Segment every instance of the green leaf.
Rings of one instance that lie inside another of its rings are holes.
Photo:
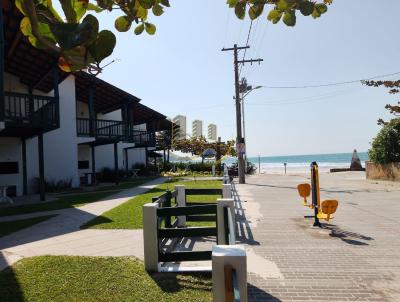
[[[312,14],[312,17],[315,19],[319,18],[321,15],[321,14],[317,9],[315,6]]]
[[[76,16],[76,20],[78,23],[85,14],[86,13],[89,1],[90,0],[72,0],[73,2],[73,8],[75,12]]]
[[[113,1],[111,0],[96,0],[97,2],[97,4],[100,8],[109,10],[111,11],[112,9]]]
[[[228,4],[230,8],[232,8],[236,6],[238,4],[239,0],[227,0],[227,4]]]
[[[119,16],[115,21],[115,28],[120,32],[125,32],[129,30],[131,26],[132,22],[127,16]]]
[[[147,9],[153,8],[151,7],[155,4],[155,0],[138,0],[140,5],[144,8]]]
[[[327,5],[323,3],[318,3],[320,4],[316,4],[315,7],[317,11],[321,14],[322,14],[326,13],[328,9]]]
[[[144,30],[144,24],[142,23],[136,27],[134,31],[135,34],[138,35],[142,34]]]
[[[87,9],[87,10],[94,11],[97,13],[99,13],[103,11],[104,9],[98,6],[93,4],[94,3],[89,3]]]
[[[158,4],[156,4],[152,7],[152,11],[155,16],[161,16],[164,12],[164,10],[162,6]]]
[[[270,11],[267,17],[268,20],[275,24],[279,22],[282,16],[282,12],[281,12],[276,9],[274,9]]]
[[[250,19],[253,20],[257,18],[262,14],[264,7],[264,5],[262,4],[260,5],[254,5],[250,7],[249,12]]]
[[[147,9],[144,8],[140,6],[138,6],[136,13],[136,17],[140,18],[141,19],[146,20],[148,15],[148,13]]]
[[[26,14],[24,6],[23,0],[15,0],[15,4],[16,6],[23,15],[27,15]]]
[[[314,10],[314,5],[316,5],[312,2],[306,1],[300,3],[300,11],[304,16],[308,16],[312,14]]]
[[[284,14],[283,18],[283,22],[288,26],[295,26],[296,22],[296,16],[294,11],[286,11]]]
[[[287,0],[279,0],[277,4],[277,6],[278,10],[283,11],[287,10],[289,7],[287,2],[285,1]]]
[[[156,31],[156,27],[155,25],[151,23],[146,22],[144,23],[146,32],[150,35],[154,35]]]
[[[21,20],[20,25],[20,29],[23,34],[23,35],[28,36],[32,35],[32,30],[30,21],[28,17],[25,17]]]
[[[235,9],[235,13],[238,18],[242,20],[245,18],[246,10],[246,3],[242,2],[240,2],[236,4]]]
[[[170,6],[169,0],[160,0],[160,2],[163,6],[167,7],[171,7]]]
[[[88,23],[91,25],[91,29],[90,36],[86,43],[84,44],[91,44],[97,37],[99,29],[99,23],[97,19],[97,18],[90,14],[86,15],[81,24]]]
[[[110,31],[106,30],[102,30],[104,31],[99,32],[97,39],[89,46],[88,45],[88,49],[93,58],[94,58],[95,62],[100,62],[105,58],[111,55],[113,51],[116,44],[116,38],[114,34]]]

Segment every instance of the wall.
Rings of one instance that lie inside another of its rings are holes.
[[[78,156],[76,126],[76,109],[75,86],[75,78],[71,75],[59,85],[60,99],[60,128],[47,133],[44,136],[45,175],[46,179],[53,181],[66,180],[72,180],[72,187],[79,187],[78,162]],[[52,91],[49,95],[53,95]]]
[[[84,176],[84,173],[88,173],[91,172],[92,165],[91,154],[91,147],[88,145],[78,145],[78,161],[89,161],[89,168],[85,169],[78,169],[79,176]]]
[[[22,149],[21,140],[18,138],[0,138],[0,162],[18,162],[18,174],[0,174],[0,185],[15,185],[17,189],[17,196],[22,195],[23,191],[23,180],[22,153]]]
[[[135,164],[145,164],[146,160],[145,155],[145,148],[137,148],[135,149],[130,149],[126,152],[128,152],[128,167],[131,168]]]
[[[366,162],[366,175],[367,179],[380,180],[399,181],[400,183],[400,163],[380,164],[375,163],[371,162]]]
[[[89,118],[89,111],[88,104],[81,102],[77,101],[76,104],[76,117],[79,118]]]

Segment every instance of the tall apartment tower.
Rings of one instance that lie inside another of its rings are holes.
[[[208,140],[212,141],[216,141],[217,139],[217,125],[215,124],[209,124],[208,127]]]
[[[192,126],[192,137],[199,137],[203,136],[203,130],[202,126],[203,124],[201,120],[194,120]]]
[[[177,116],[173,118],[173,123],[180,127],[176,131],[178,132],[174,134],[174,135],[176,139],[185,139],[186,137],[186,116],[181,115],[177,115]]]

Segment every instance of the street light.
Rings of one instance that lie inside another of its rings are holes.
[[[242,97],[241,95],[242,115],[242,119],[243,119],[242,123],[243,133],[243,137],[246,148],[247,149],[246,143],[245,120],[245,114],[244,103],[245,97],[253,91],[264,87],[262,86],[257,86],[253,88],[252,86],[248,86],[247,84],[247,80],[244,78],[242,78],[242,84],[241,89]],[[246,150],[245,157],[245,168],[247,171],[247,152]]]

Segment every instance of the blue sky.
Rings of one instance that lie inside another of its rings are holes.
[[[221,52],[221,47],[232,47],[233,43],[245,44],[250,23],[249,19],[240,22],[222,0],[184,1],[171,0],[171,6],[162,17],[150,17],[150,21],[157,25],[156,36],[135,36],[132,30],[126,33],[116,33],[118,42],[112,58],[119,60],[109,66],[100,77],[141,98],[143,103],[171,117],[180,114],[186,115],[188,120],[201,119],[205,123],[217,123],[219,134],[224,140],[234,138],[236,133],[235,122],[233,59],[232,52]],[[313,85],[361,79],[400,71],[398,56],[400,49],[400,42],[398,38],[400,2],[395,0],[375,1],[371,0],[335,0],[327,13],[317,20],[298,15],[296,27],[290,28],[281,23],[274,25],[266,21],[266,13],[253,23],[247,58],[264,58],[262,65],[245,66],[241,73],[251,85],[284,86]],[[396,102],[396,98],[387,94],[385,89],[364,87],[360,84],[308,89],[271,89],[263,88],[252,92],[246,99],[246,125],[247,145],[249,156],[262,155],[280,155],[349,152],[356,148],[360,151],[367,151],[369,143],[379,129],[375,122],[379,117],[389,118],[383,105]],[[117,13],[102,13],[100,20],[103,28],[112,28]]]

